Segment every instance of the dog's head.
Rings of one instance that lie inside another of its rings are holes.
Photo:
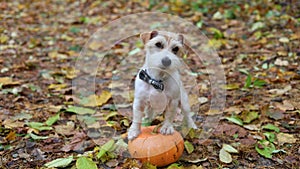
[[[153,32],[143,33],[140,36],[142,40],[145,45],[146,51],[146,63],[148,67],[152,67],[157,68],[168,71],[169,70],[171,71],[180,67],[180,60],[179,58],[183,56],[185,51],[184,46],[184,36],[181,34],[177,34],[169,32],[157,31],[151,31]]]

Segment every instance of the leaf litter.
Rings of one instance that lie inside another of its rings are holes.
[[[58,167],[123,168],[157,168],[149,164],[143,166],[136,160],[129,158],[126,154],[126,132],[131,122],[127,115],[131,112],[130,108],[133,98],[133,87],[129,88],[129,93],[124,92],[119,82],[100,82],[95,93],[91,93],[84,98],[76,98],[72,96],[71,80],[85,73],[74,69],[75,60],[88,38],[101,26],[115,19],[131,13],[150,11],[161,11],[178,15],[190,21],[208,36],[211,45],[216,48],[225,69],[227,84],[223,87],[228,91],[225,112],[208,111],[211,100],[209,78],[207,74],[201,74],[205,68],[194,53],[183,58],[193,72],[189,74],[196,78],[201,87],[198,93],[190,93],[189,97],[198,119],[223,113],[222,119],[209,139],[202,141],[197,131],[185,138],[185,151],[181,160],[165,168],[270,168],[299,168],[299,118],[300,114],[299,73],[299,33],[300,19],[296,14],[299,10],[299,3],[279,2],[266,2],[263,6],[255,1],[243,2],[205,1],[183,1],[162,2],[156,1],[106,1],[57,2],[39,1],[21,3],[17,1],[0,3],[0,18],[4,18],[4,23],[0,30],[0,136],[0,164],[7,168],[27,168]],[[97,74],[99,79],[111,79],[118,63],[122,64],[122,71],[137,70],[130,63],[140,63],[143,45],[136,39],[116,45],[113,49],[112,56],[105,58],[106,66],[101,65]],[[96,51],[104,47],[101,43],[90,43],[89,48]],[[126,104],[117,106],[112,104],[118,100],[126,100]],[[120,137],[111,140],[112,131],[116,131]],[[129,72],[126,76],[130,82],[135,76]],[[109,84],[114,84],[114,93],[107,90],[112,88]],[[119,92],[117,97],[113,97],[115,91]],[[151,27],[157,28],[161,25],[157,24]],[[134,61],[129,63],[128,56]],[[99,134],[100,129],[106,131]],[[110,148],[104,149],[108,143]],[[156,121],[162,121],[159,116]],[[128,60],[121,62],[124,57]],[[95,138],[91,139],[90,134]]]

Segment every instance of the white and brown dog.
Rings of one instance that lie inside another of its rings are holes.
[[[165,134],[171,134],[175,131],[172,124],[179,106],[184,114],[184,118],[189,128],[197,128],[191,117],[190,111],[190,107],[187,94],[180,78],[179,70],[181,66],[181,62],[179,58],[184,54],[184,39],[183,35],[169,32],[159,31],[151,31],[153,32],[143,33],[140,36],[145,45],[146,53],[145,62],[138,75],[135,81],[135,92],[133,106],[133,119],[132,124],[128,132],[128,139],[131,140],[137,137],[141,130],[141,124],[143,116],[151,121],[154,116],[154,112],[164,112],[164,121],[160,129],[160,133]]]

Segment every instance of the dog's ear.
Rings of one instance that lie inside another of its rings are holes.
[[[185,52],[189,52],[187,51],[191,50],[191,46],[190,42],[188,42],[186,38],[181,34],[179,34],[178,37],[179,42],[181,43],[183,47]]]
[[[154,30],[155,31],[140,34],[140,38],[141,38],[144,44],[145,44],[151,39],[157,36],[158,35],[158,31]]]

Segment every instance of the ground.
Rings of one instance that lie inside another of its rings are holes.
[[[201,0],[197,1],[181,0],[174,0],[167,2],[160,2],[155,0],[143,1],[92,1],[88,0],[76,1],[24,1],[0,2],[1,19],[0,38],[0,168],[49,168],[53,167],[78,168],[155,168],[151,165],[142,164],[130,157],[126,149],[127,143],[126,132],[131,123],[133,83],[138,68],[143,62],[143,45],[137,35],[114,44],[98,66],[95,74],[92,67],[85,65],[75,65],[83,49],[98,50],[105,48],[99,43],[87,43],[94,33],[101,27],[127,15],[143,12],[163,12],[177,16],[192,24],[209,39],[209,45],[215,49],[221,61],[225,72],[226,82],[222,87],[226,93],[226,102],[223,111],[215,113],[209,111],[212,99],[210,74],[204,61],[199,59],[192,51],[182,59],[187,67],[182,72],[186,88],[190,89],[189,97],[198,130],[184,131],[185,149],[180,160],[163,168],[299,168],[300,154],[300,91],[300,4],[296,1],[269,1],[263,0],[251,1]],[[86,85],[96,84],[94,93],[83,91],[80,96],[76,95],[80,85],[74,85],[77,78],[91,83]],[[203,125],[211,119],[217,119],[217,125],[209,130]],[[157,124],[163,120],[159,115],[153,123]],[[136,25],[123,22],[121,26],[131,25],[133,30]],[[194,83],[198,87],[195,92],[190,88]],[[126,84],[121,83],[118,77],[122,77]],[[181,33],[188,34],[187,30],[182,29]],[[151,25],[158,29],[160,25]],[[111,33],[107,37],[115,36]],[[180,116],[175,120],[180,121]]]

